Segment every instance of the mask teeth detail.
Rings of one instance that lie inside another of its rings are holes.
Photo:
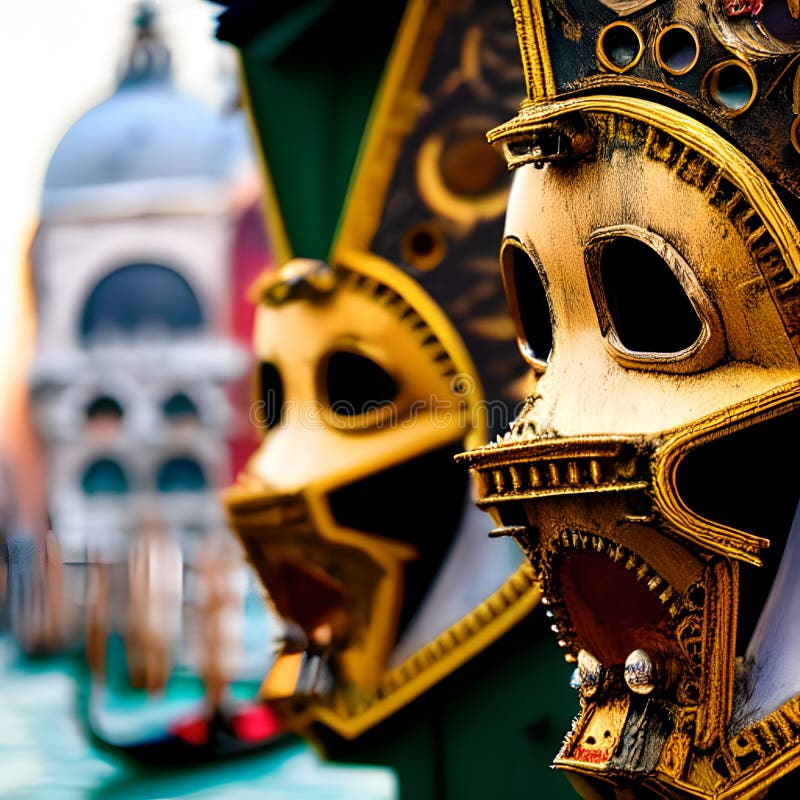
[[[517,464],[499,464],[483,467],[476,465],[476,471],[484,483],[485,494],[478,502],[480,507],[490,506],[502,498],[531,499],[541,495],[571,493],[607,487],[623,487],[627,490],[644,490],[649,486],[642,462],[637,455],[622,457],[616,454],[607,455],[603,453],[594,452],[570,457],[555,456]]]
[[[301,696],[306,695],[327,699],[332,696],[335,686],[335,679],[330,667],[329,661],[331,648],[327,647],[312,647],[304,652],[296,689],[296,694]]]
[[[545,438],[556,438],[557,434],[553,432],[544,432],[539,422],[530,420],[518,420],[513,423],[511,428],[503,434],[498,434],[495,440],[491,442],[481,449],[495,449],[504,444],[513,444],[523,442],[528,442]]]
[[[540,436],[541,432],[540,426],[537,422],[528,420],[517,420],[512,426],[510,432],[510,439],[517,440],[529,441]]]
[[[570,687],[576,690],[580,690],[582,683],[580,674],[580,670],[577,666],[573,671],[571,675],[569,683]]]
[[[592,550],[607,557],[613,561],[622,564],[625,569],[635,575],[637,581],[644,583],[649,591],[656,595],[661,605],[666,607],[671,618],[676,619],[682,612],[683,604],[677,592],[671,586],[637,555],[620,544],[596,535],[574,530],[565,530],[560,533],[557,544],[563,549],[575,551],[580,550]],[[553,594],[554,557],[558,554],[551,551],[543,570],[547,603],[548,616],[552,619],[551,630],[556,634],[559,646],[566,650],[565,659],[574,664],[578,655],[574,648],[575,635],[572,630],[567,610],[563,600]]]

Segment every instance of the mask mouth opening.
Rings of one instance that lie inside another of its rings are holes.
[[[704,605],[703,587],[695,584],[683,592],[668,583],[644,558],[619,542],[580,530],[561,530],[540,552],[548,609],[560,645],[568,652],[567,658],[577,664],[571,685],[579,691],[582,705],[555,763],[562,768],[591,772],[613,771],[622,774],[645,774],[652,769],[672,729],[670,709],[698,702],[699,662],[693,663],[685,648],[692,646],[687,637],[686,612],[689,607],[695,612]]]
[[[344,587],[341,581],[335,579],[328,573],[306,562],[287,558],[279,562],[275,569],[277,580],[272,594],[274,602],[286,619],[296,624],[302,629],[305,639],[318,644],[326,644],[332,640],[342,640],[348,632],[349,628]]]
[[[464,447],[460,439],[338,487],[325,496],[333,521],[340,530],[335,541],[319,528],[301,495],[268,495],[261,486],[259,497],[243,495],[231,503],[231,521],[245,545],[276,611],[286,624],[284,641],[280,642],[279,668],[265,690],[272,701],[328,698],[348,682],[358,683],[357,675],[348,673],[358,659],[375,644],[376,625],[382,637],[392,628],[395,643],[418,609],[449,551],[468,501],[469,475],[454,462],[454,455]],[[392,543],[410,545],[419,555],[402,566],[402,577],[390,591],[400,597],[400,609],[379,620],[373,609],[385,574],[377,556],[385,546],[388,559],[392,559]]]
[[[358,683],[363,658],[361,653],[376,621],[373,610],[384,572],[370,555],[357,548],[329,541],[309,531],[291,533],[276,527],[271,533],[262,531],[263,540],[249,543],[248,547],[271,603],[284,624],[283,635],[276,643],[278,649],[275,660],[262,688],[262,697],[277,703],[289,713],[300,712],[309,702],[329,704],[340,686],[349,683]]]
[[[666,664],[676,659],[676,620],[683,604],[680,593],[635,552],[612,540],[579,530],[566,530],[558,534],[555,543],[557,551],[549,550],[542,554],[540,572],[544,577],[548,611],[560,643],[568,652],[567,660],[575,660],[580,651],[588,653],[606,670],[621,672],[631,652],[645,650],[652,659],[663,661],[660,670],[663,674],[673,671]]]
[[[331,697],[340,668],[341,655],[362,640],[370,623],[370,613],[382,572],[371,556],[354,545],[332,541],[316,532],[310,511],[302,495],[265,494],[262,485],[257,495],[245,493],[230,504],[230,521],[242,541],[276,614],[284,623],[283,637],[275,642],[278,648],[277,659],[265,685],[265,696],[272,700],[306,696]]]
[[[334,542],[317,536],[310,530],[289,531],[277,526],[270,531],[262,529],[260,538],[247,543],[249,553],[276,612],[288,625],[287,644],[291,650],[293,644],[318,643],[332,644],[340,650],[356,642],[369,622],[371,605],[383,571],[371,556],[355,547]]]
[[[620,560],[614,561],[608,554],[579,548],[570,551],[563,557],[558,574],[565,609],[580,647],[596,657],[605,667],[622,666],[633,651],[643,649],[652,655],[670,653],[674,633],[668,605],[660,599],[669,588],[645,563],[632,554],[620,552]]]
[[[469,474],[455,463],[455,455],[463,450],[463,440],[457,440],[338,488],[327,496],[332,515],[338,524],[362,532],[412,545],[418,551],[418,557],[405,566],[403,600],[398,633],[398,638],[414,616],[444,561],[459,527],[468,500]]]

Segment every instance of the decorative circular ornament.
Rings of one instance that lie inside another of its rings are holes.
[[[605,68],[615,73],[623,73],[634,67],[640,60],[644,51],[644,40],[639,30],[632,24],[625,21],[619,20],[611,23],[602,30],[598,38],[596,50],[598,62]]]
[[[700,43],[696,33],[690,26],[682,23],[677,23],[665,27],[657,36],[654,49],[657,63],[665,71],[674,75],[683,75],[692,70],[697,63],[700,52]]]

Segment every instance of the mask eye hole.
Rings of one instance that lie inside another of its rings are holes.
[[[723,332],[716,310],[683,258],[664,240],[652,232],[636,228],[616,227],[596,231],[585,252],[587,272],[601,330],[614,356],[628,366],[676,371],[690,371],[706,368],[719,359],[724,349]]]
[[[551,315],[546,290],[540,273],[534,261],[522,245],[513,240],[507,240],[501,254],[502,270],[510,311],[517,330],[520,349],[526,360],[540,373],[545,370],[553,345],[553,333]]]
[[[616,332],[622,344],[630,351],[671,353],[686,349],[695,342],[701,332],[701,323],[680,283],[662,257],[647,244],[632,238],[623,237],[603,243],[600,255],[600,277],[605,300]]]
[[[278,368],[272,362],[261,362],[258,366],[256,380],[257,384],[256,391],[257,400],[261,403],[260,426],[267,430],[274,428],[280,422],[284,401],[284,393],[283,382]]]
[[[341,350],[330,353],[325,362],[323,378],[325,391],[331,410],[338,415],[349,418],[356,417],[392,403],[398,395],[398,384],[386,370],[369,357],[351,351]]]

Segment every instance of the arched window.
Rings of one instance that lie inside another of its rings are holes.
[[[80,336],[85,345],[105,336],[130,336],[135,334],[168,335],[197,331],[203,327],[203,315],[198,299],[187,281],[172,269],[153,263],[135,263],[118,269],[106,276],[94,287],[85,304],[80,320]]]
[[[121,466],[115,460],[108,458],[103,458],[90,463],[85,470],[81,479],[81,485],[83,492],[87,495],[119,495],[127,493],[129,489],[127,476]]]
[[[196,421],[199,419],[198,411],[194,402],[183,392],[179,392],[170,396],[163,404],[163,412],[168,419],[175,422]]]
[[[102,395],[91,400],[86,407],[86,418],[91,423],[99,422],[106,423],[119,423],[124,415],[123,409],[117,400],[112,397],[106,395]]]
[[[180,457],[166,461],[160,468],[157,475],[157,487],[160,492],[201,492],[206,490],[207,484],[203,470],[195,460],[187,457]]]

